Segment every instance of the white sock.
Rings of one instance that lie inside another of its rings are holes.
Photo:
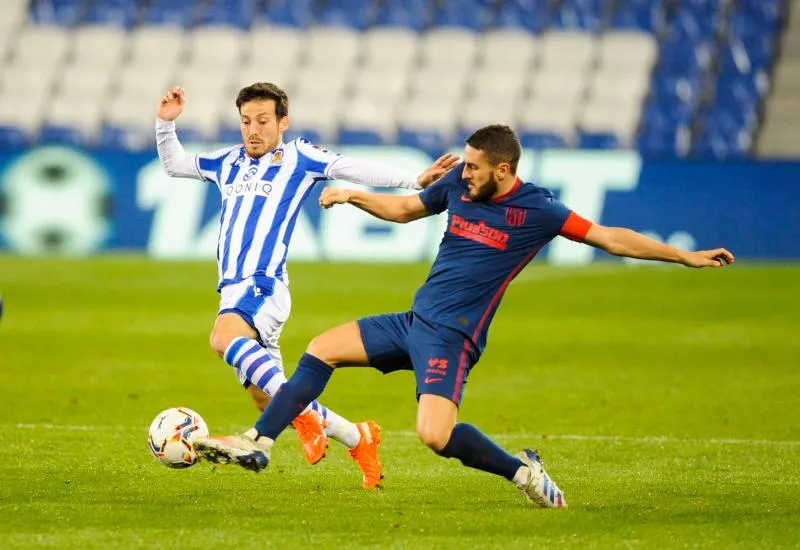
[[[266,450],[270,449],[274,443],[273,439],[262,436],[259,435],[255,427],[253,427],[244,432],[244,436],[248,437],[257,443],[259,447]]]
[[[310,405],[321,414],[326,421],[325,433],[331,438],[343,444],[351,449],[356,447],[360,441],[361,435],[356,425],[329,409],[315,402]]]
[[[518,486],[521,486],[527,482],[529,478],[530,469],[525,465],[519,467],[512,480],[513,483]]]

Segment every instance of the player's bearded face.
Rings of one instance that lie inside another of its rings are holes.
[[[497,192],[498,186],[497,182],[492,171],[489,171],[487,175],[482,178],[483,182],[480,181],[481,177],[476,174],[473,175],[468,184],[469,194],[472,201],[488,201]]]
[[[240,125],[243,143],[248,156],[252,158],[259,158],[277,148],[282,139],[282,135],[288,126],[288,117],[277,118],[275,112],[275,102],[271,100],[254,100],[243,104],[240,110]]]

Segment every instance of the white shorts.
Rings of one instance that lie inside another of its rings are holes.
[[[270,278],[257,276],[238,283],[224,286],[220,291],[221,296],[219,314],[226,313],[235,313],[241,317],[253,328],[257,331],[261,343],[268,351],[278,366],[282,369],[282,359],[279,346],[279,337],[283,327],[288,318],[291,307],[291,299],[288,287],[281,281]],[[236,370],[241,384],[246,388],[249,384],[243,371]]]

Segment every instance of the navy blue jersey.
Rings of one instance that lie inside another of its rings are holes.
[[[556,236],[563,235],[574,240],[582,241],[591,224],[557,201],[549,190],[517,179],[513,188],[504,195],[485,202],[470,201],[466,181],[461,179],[462,164],[419,195],[428,213],[433,214],[448,210],[448,224],[436,258],[426,281],[416,294],[412,308],[415,313],[426,320],[459,330],[469,338],[481,352],[485,347],[488,328],[509,283],[534,257],[539,250]]]

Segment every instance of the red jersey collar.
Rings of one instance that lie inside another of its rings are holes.
[[[522,184],[522,180],[518,177],[517,177],[514,184],[510,190],[502,195],[496,197],[492,199],[492,202],[498,202],[506,199],[518,191]]]

